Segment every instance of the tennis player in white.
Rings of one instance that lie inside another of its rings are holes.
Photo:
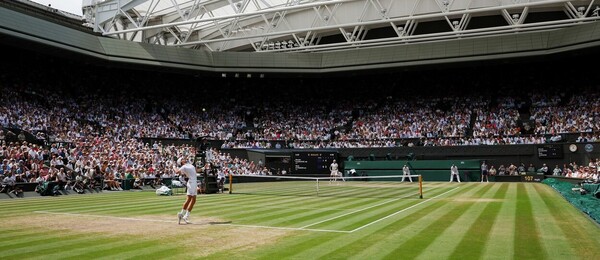
[[[409,177],[407,178],[411,181],[409,182],[413,182],[412,177],[410,175],[410,171],[409,167],[405,164],[403,167],[403,176],[401,182],[404,182],[405,178],[406,178]]]
[[[450,182],[452,182],[454,177],[455,176],[456,176],[457,182],[461,183],[459,173],[457,166],[454,164],[452,164],[451,169],[451,173]]]
[[[186,184],[187,188],[187,194],[185,203],[183,205],[181,212],[178,213],[178,223],[181,224],[181,220],[185,220],[186,224],[190,224],[189,217],[192,210],[196,202],[197,190],[197,175],[196,168],[184,157],[182,157],[177,160],[177,164],[181,168],[174,167],[177,174],[183,175],[189,179]]]
[[[330,176],[332,179],[330,179],[330,183],[333,180],[333,181],[337,181],[338,176],[339,178],[340,173],[338,169],[338,163],[337,165],[336,160],[332,160],[334,161],[330,164]]]

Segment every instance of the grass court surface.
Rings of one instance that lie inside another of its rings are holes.
[[[178,225],[176,215],[185,199],[184,195],[170,196],[158,196],[153,192],[105,192],[97,194],[0,200],[0,258],[5,259],[313,259],[598,259],[600,255],[600,228],[596,223],[572,206],[550,187],[540,183],[460,183],[424,182],[424,199],[419,199],[413,184],[408,184],[392,196],[368,196],[364,191],[349,189],[334,196],[313,196],[289,194],[200,194],[190,220],[194,223]]]

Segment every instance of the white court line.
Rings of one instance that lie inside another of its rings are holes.
[[[388,218],[436,198],[455,190],[460,187],[455,188],[416,204],[369,223],[350,231],[320,229],[310,229],[305,227],[307,227],[335,219],[378,206],[382,205],[404,198],[402,197],[365,208],[331,218],[298,228],[286,227],[279,227],[267,226],[253,225],[231,224],[218,224],[220,225],[224,225],[240,227],[273,229],[286,230],[306,231],[340,233],[351,233],[371,225]],[[144,221],[151,222],[176,223],[176,221],[166,220],[149,219],[139,218],[121,217],[102,215],[87,214],[44,211],[33,211],[33,213],[45,214],[64,215],[75,216],[108,218],[124,220]],[[413,195],[408,195],[405,197],[412,196]]]
[[[123,220],[144,221],[151,222],[176,223],[178,221],[150,219],[140,218],[121,217],[102,215],[85,214],[75,213],[54,212],[48,211],[33,211],[33,213],[44,214],[63,215],[85,217],[96,217],[116,219]],[[321,229],[307,229],[303,228],[281,227],[265,226],[255,225],[251,225],[233,224],[225,223],[223,224],[217,224],[219,225],[223,225],[240,227],[255,228],[275,229],[284,230],[297,230],[308,231],[321,232],[344,233],[350,233],[350,231],[331,230]]]
[[[391,217],[405,211],[410,209],[427,202],[431,200],[441,196],[445,194],[453,191],[460,187],[455,187],[455,188],[428,199],[424,201],[418,203],[409,207],[403,209],[394,213],[366,224],[362,226],[350,231],[350,233],[357,231],[364,228],[381,221]]]
[[[137,218],[121,217],[102,215],[85,214],[75,213],[54,212],[48,211],[33,211],[33,213],[46,214],[62,215],[77,216],[92,217],[113,218],[111,219],[130,220],[141,221],[156,222],[175,223],[176,221],[165,220],[149,219]]]
[[[346,216],[352,214],[366,210],[396,201],[401,199],[406,198],[410,196],[414,196],[414,194],[410,194],[412,195],[408,195],[394,199],[381,203],[374,205],[361,209],[357,210],[344,214],[327,219],[301,227],[301,229],[302,229],[315,225],[329,221]]]
[[[304,228],[280,227],[265,226],[251,225],[231,224],[223,224],[226,225],[233,226],[246,227],[263,228],[272,229],[291,230],[313,231],[316,232],[323,232],[342,233],[351,233],[351,231],[334,230],[318,229],[308,229]]]

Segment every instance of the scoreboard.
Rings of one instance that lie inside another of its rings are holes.
[[[563,152],[562,145],[558,144],[549,144],[545,145],[537,146],[537,150],[538,158],[543,159],[561,159],[565,156],[563,156]]]
[[[292,155],[293,166],[292,171],[293,174],[330,174],[329,168],[330,164],[335,160],[339,163],[338,156],[338,152],[334,151],[295,151]]]

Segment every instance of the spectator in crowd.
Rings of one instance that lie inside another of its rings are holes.
[[[497,175],[497,171],[495,167],[492,165],[488,171],[490,176],[495,176]]]
[[[520,175],[525,175],[527,171],[526,170],[525,164],[522,161],[519,166],[517,168],[517,173]]]
[[[498,175],[506,175],[506,168],[502,163],[498,168]]]
[[[534,163],[530,163],[529,167],[527,169],[527,173],[531,174],[535,174],[536,173],[536,169],[533,164]]]
[[[538,168],[538,173],[541,174],[547,175],[549,173],[549,169],[547,165],[544,162],[542,166],[539,170]]]
[[[134,179],[133,186],[132,188],[135,189],[143,190],[141,189],[143,189],[143,185],[142,181],[139,177],[138,175],[138,177]]]
[[[52,89],[12,68],[5,68],[0,99],[0,126],[8,128],[0,130],[0,175],[6,177],[10,172],[17,182],[45,180],[65,182],[61,172],[72,170],[87,183],[112,179],[118,183],[122,178],[122,174],[133,169],[145,173],[158,184],[161,178],[173,177],[174,158],[196,154],[196,149],[185,145],[177,146],[154,142],[150,145],[143,142],[141,138],[163,138],[186,139],[193,137],[223,141],[223,148],[266,148],[274,147],[301,149],[328,148],[366,148],[412,146],[464,146],[533,144],[563,141],[572,134],[578,135],[577,142],[594,142],[599,140],[600,127],[597,107],[600,107],[600,95],[595,86],[570,90],[570,86],[562,87],[570,92],[565,96],[556,91],[541,89],[522,95],[518,92],[503,91],[492,96],[458,93],[450,86],[444,86],[439,97],[416,91],[407,95],[391,95],[389,85],[374,86],[365,94],[384,93],[386,97],[350,94],[332,105],[329,98],[334,91],[313,86],[305,86],[282,100],[273,100],[269,95],[254,95],[240,89],[219,88],[214,90],[227,99],[208,100],[201,105],[195,104],[195,97],[204,96],[203,90],[188,90],[189,102],[177,95],[163,97],[159,102],[148,102],[162,90],[148,87],[141,89],[131,86],[114,88],[112,82],[99,80],[88,87],[72,82],[68,75]],[[236,158],[212,148],[206,159],[218,169],[236,174],[269,174],[269,169],[260,163],[254,164],[246,159]],[[572,176],[591,176],[600,170],[592,160],[586,167],[576,163],[563,167],[562,174]],[[521,118],[524,102],[529,109],[531,133],[523,131],[517,123]],[[45,143],[41,145],[29,144],[24,132],[32,133]],[[260,94],[275,91],[277,87],[259,86],[252,90]],[[507,171],[502,165],[498,170],[499,176]],[[533,173],[537,171],[531,164],[527,171]],[[516,174],[523,174],[521,162]],[[20,129],[9,132],[8,127]],[[101,86],[105,91],[94,91]],[[510,165],[508,172],[515,175]]]
[[[13,192],[14,194],[14,191],[16,183],[16,179],[12,172],[8,172],[2,181],[1,186],[0,193],[6,193]]]
[[[513,163],[511,163],[508,167],[507,169],[508,173],[508,175],[518,175],[517,168],[517,166]]]
[[[224,189],[224,185],[226,178],[225,172],[224,169],[218,169],[217,174],[217,183],[219,192],[222,193]]]
[[[554,169],[553,170],[553,176],[562,176],[562,171],[558,164],[556,164]]]
[[[67,175],[65,171],[65,167],[61,167],[56,174],[56,179],[59,189],[64,190],[65,190],[68,183]]]
[[[85,189],[86,189],[83,176],[81,173],[77,173],[75,179],[72,190],[73,189],[76,192],[80,194],[81,194],[85,193]]]

